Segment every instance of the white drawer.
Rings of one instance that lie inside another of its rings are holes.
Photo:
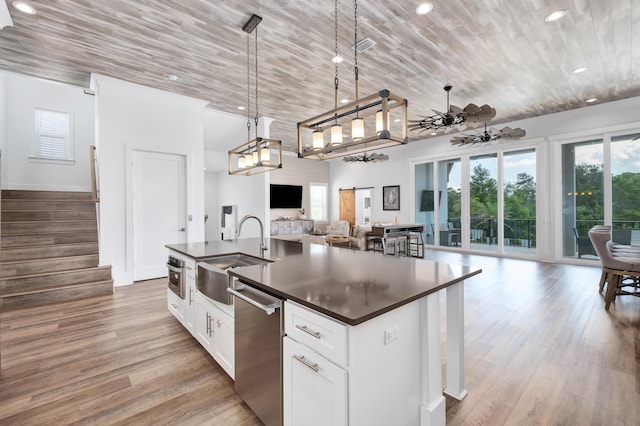
[[[185,319],[186,311],[185,300],[182,299],[172,291],[169,289],[167,289],[167,305],[168,309],[179,321],[184,327],[185,323]]]
[[[285,334],[294,340],[307,346],[320,354],[342,366],[346,366],[348,361],[347,346],[347,326],[324,315],[310,310],[294,302],[286,301],[284,310],[285,316]]]

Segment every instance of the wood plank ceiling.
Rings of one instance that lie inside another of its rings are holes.
[[[209,101],[211,108],[235,114],[247,115],[236,108],[247,104],[247,35],[240,29],[253,12],[264,18],[259,27],[259,114],[275,118],[270,135],[282,140],[285,149],[296,151],[296,122],[333,108],[333,55],[334,43],[333,2],[328,0],[236,0],[214,1],[192,0],[113,0],[101,2],[90,0],[29,0],[38,13],[28,16],[11,7],[12,0],[6,0],[15,24],[0,31],[0,69],[46,78],[87,87],[92,72]],[[445,83],[452,83],[451,103],[462,107],[471,102],[491,105],[498,111],[493,124],[581,107],[594,96],[601,103],[640,95],[640,3],[636,0],[451,0],[434,2],[433,12],[420,17],[413,12],[419,1],[359,0],[358,38],[371,37],[378,45],[359,55],[360,95],[368,95],[384,88],[409,99],[409,119],[446,108]],[[339,0],[339,51],[346,59],[340,66],[340,98],[353,99],[353,2]],[[547,24],[543,17],[555,9],[567,9],[567,17]],[[235,141],[228,146],[207,148],[224,151],[239,143]],[[571,73],[577,67],[588,67],[582,74]],[[179,77],[174,83],[166,77],[169,73]]]

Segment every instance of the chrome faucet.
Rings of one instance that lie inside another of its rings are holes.
[[[236,236],[239,237],[243,223],[248,219],[254,219],[258,221],[260,229],[260,245],[261,255],[263,255],[267,248],[264,237],[264,230],[263,225],[260,219],[253,215],[245,215],[240,221],[237,227]]]

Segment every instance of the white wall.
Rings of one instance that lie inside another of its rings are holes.
[[[283,153],[283,167],[270,173],[270,183],[274,184],[295,185],[303,186],[302,197],[302,206],[305,211],[305,216],[309,217],[310,211],[309,188],[309,183],[330,183],[330,164],[325,161],[318,161],[306,159],[302,159],[288,152],[285,156]],[[286,216],[291,216],[295,218],[300,215],[299,209],[270,209],[270,220],[275,220],[279,217]],[[331,204],[329,204],[329,210],[331,210]]]
[[[560,179],[553,179],[553,166],[554,146],[559,141],[566,138],[592,135],[622,129],[638,129],[640,125],[640,97],[627,99],[498,125],[494,127],[501,128],[506,126],[523,128],[528,133],[525,140],[513,142],[505,142],[500,145],[492,145],[469,147],[455,147],[450,144],[451,135],[431,138],[384,150],[391,157],[388,162],[370,164],[356,163],[345,163],[340,159],[331,160],[331,194],[334,207],[331,212],[332,220],[338,220],[338,189],[362,186],[374,186],[372,221],[394,221],[396,214],[400,222],[410,223],[414,221],[414,186],[412,168],[414,162],[445,156],[455,157],[467,153],[487,153],[509,144],[513,146],[537,143],[539,148],[538,160],[545,164],[538,164],[539,178],[543,183],[542,189],[538,195],[545,223],[540,228],[543,234],[538,242],[541,259],[554,260],[553,245],[548,243],[554,240],[555,224],[549,223],[551,215],[555,210],[553,194],[559,189]],[[382,211],[382,187],[389,185],[401,185],[400,212]]]
[[[220,240],[221,238],[220,223],[221,205],[219,201],[218,178],[218,173],[216,172],[205,171],[204,176],[204,202],[205,214],[208,214],[208,219],[205,225],[205,234],[204,241]]]
[[[116,285],[130,284],[133,280],[133,258],[131,190],[129,180],[131,165],[126,162],[133,150],[143,150],[185,155],[187,162],[187,214],[195,218],[202,218],[204,214],[204,171],[203,110],[206,102],[98,75],[93,75],[91,86],[96,91],[96,143],[98,151],[101,202],[100,207],[101,263],[112,264],[113,277]],[[202,241],[204,237],[204,223],[200,219],[187,222],[187,242]]]
[[[0,72],[5,100],[2,105],[8,105],[2,117],[5,140],[4,157],[8,159],[3,165],[3,188],[13,189],[80,191],[91,191],[89,151],[89,146],[94,144],[94,96],[84,94],[84,88],[6,72]],[[68,112],[72,118],[72,140],[75,161],[69,164],[58,164],[38,162],[29,159],[34,138],[34,108],[41,108],[58,111]]]
[[[268,217],[269,207],[267,203],[267,197],[269,185],[269,173],[265,173],[249,176],[229,175],[227,171],[217,173],[218,193],[218,209],[224,205],[237,205],[237,219],[239,224],[241,218],[246,215],[253,215],[258,217],[262,222],[264,226],[264,234],[266,238],[270,232]],[[260,237],[259,224],[254,220],[249,220],[242,226],[242,230],[240,238],[255,237]],[[218,239],[220,239],[220,222],[219,217],[216,222]]]

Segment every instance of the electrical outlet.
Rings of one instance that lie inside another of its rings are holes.
[[[384,344],[387,345],[396,340],[399,338],[399,327],[400,326],[396,325],[384,331]]]

